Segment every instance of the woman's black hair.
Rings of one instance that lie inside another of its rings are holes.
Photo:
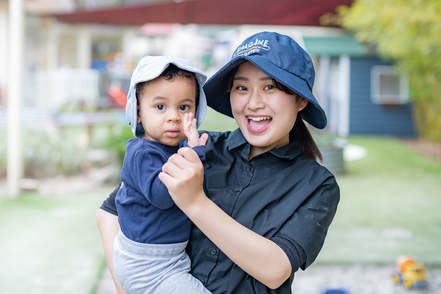
[[[180,68],[173,64],[170,64],[162,73],[159,77],[163,77],[168,81],[172,81],[177,77],[184,77],[189,79],[195,83],[196,88],[195,105],[195,109],[197,109],[199,100],[200,93],[200,89],[198,81],[194,72],[191,72]],[[136,96],[138,104],[139,104],[139,99],[141,96],[145,87],[145,85],[150,81],[145,81],[147,82],[143,82],[136,84]]]
[[[297,116],[296,121],[292,129],[289,134],[290,142],[295,140],[299,145],[302,154],[308,158],[315,160],[319,160],[323,163],[323,158],[321,153],[312,136],[305,124],[301,116],[301,112],[299,112]],[[303,98],[289,88],[273,79],[276,88],[290,95],[295,95],[295,99],[299,99]],[[235,75],[238,70],[239,66],[231,71],[227,90],[231,91],[233,84]]]
[[[305,124],[302,118],[301,111],[297,115],[296,121],[293,128],[290,132],[289,136],[291,141],[296,140],[300,148],[302,153],[308,158],[316,160],[318,159],[323,163],[323,158],[321,153],[312,136]],[[286,86],[276,81],[275,82],[276,87],[282,91],[290,95],[295,95],[297,99],[304,99]]]

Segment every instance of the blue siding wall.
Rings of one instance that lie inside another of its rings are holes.
[[[377,58],[352,58],[350,72],[350,104],[349,133],[363,135],[383,135],[403,137],[411,137],[416,135],[412,109],[412,105],[408,104],[400,106],[389,107],[371,103],[371,68],[376,65],[384,65],[386,64]]]

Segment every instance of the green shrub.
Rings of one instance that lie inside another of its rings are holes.
[[[22,148],[24,164],[24,177],[39,178],[55,176],[62,174],[73,174],[82,172],[87,164],[85,154],[86,146],[77,138],[68,138],[64,136],[49,133],[37,130],[24,130],[23,137],[23,144]],[[6,176],[7,154],[7,143],[0,145],[0,176]],[[6,143],[7,132],[1,132],[1,141]]]
[[[133,134],[131,130],[128,126],[124,125],[114,125],[111,130],[106,132],[100,148],[103,148],[110,152],[114,157],[114,161],[120,171],[121,167],[122,169],[128,139],[133,138]]]

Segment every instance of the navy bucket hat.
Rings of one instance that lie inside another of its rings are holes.
[[[204,86],[208,106],[228,116],[233,117],[231,108],[228,85],[232,71],[241,64],[248,61],[252,63],[276,81],[284,85],[302,97],[310,101],[307,105],[299,114],[306,122],[319,129],[325,128],[327,124],[326,115],[312,93],[315,73],[312,61],[309,55],[291,37],[272,32],[261,32],[247,38],[242,44],[238,46],[232,56],[231,60],[221,69],[208,80]]]

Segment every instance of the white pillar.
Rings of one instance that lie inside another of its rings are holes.
[[[131,61],[133,56],[132,56],[131,52],[133,51],[133,48],[131,48],[132,41],[136,36],[136,30],[135,30],[131,27],[127,27],[123,29],[122,38],[122,46],[121,51],[123,59],[127,62],[127,61]]]
[[[8,20],[7,11],[0,9],[0,40],[5,40],[2,42],[0,42],[0,88],[3,92],[1,94],[5,95],[5,91],[7,82],[8,62],[8,42],[6,41],[8,36]],[[6,96],[2,98],[6,100]]]
[[[344,55],[339,58],[339,84],[340,82],[339,89],[340,93],[339,97],[340,101],[339,105],[340,109],[339,112],[340,116],[338,130],[338,135],[345,137],[349,135],[349,121],[350,111],[349,107],[350,101],[350,56]]]
[[[46,94],[45,101],[46,106],[52,108],[58,105],[55,90],[56,86],[54,82],[55,76],[55,72],[59,66],[59,53],[60,31],[59,25],[56,20],[52,19],[48,23],[47,51],[47,58],[45,84],[46,84],[45,91]]]
[[[318,66],[315,66],[316,70],[316,79],[314,87],[314,94],[319,103],[327,114],[329,110],[329,105],[331,101],[329,101],[330,97],[330,87],[329,83],[330,79],[330,72],[331,60],[329,56],[324,55],[319,57]]]
[[[24,19],[23,0],[9,1],[9,73],[8,96],[8,123],[7,146],[7,183],[8,195],[15,198],[20,192],[20,182],[22,177],[23,169],[22,140],[21,123],[22,112],[21,110],[22,100],[23,74],[23,62],[24,56],[23,52],[24,34]]]
[[[76,57],[77,68],[83,69],[87,69],[90,68],[92,56],[92,46],[91,35],[89,27],[86,25],[82,25],[78,27],[77,44],[77,59]]]

